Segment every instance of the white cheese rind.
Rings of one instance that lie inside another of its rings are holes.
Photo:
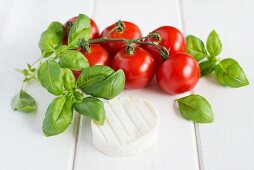
[[[116,98],[111,100],[104,103],[106,114],[106,120],[104,125],[100,126],[93,122],[91,123],[93,135],[93,142],[97,149],[108,155],[113,156],[125,156],[137,153],[143,150],[151,145],[156,141],[158,137],[159,123],[159,115],[154,105],[149,102],[148,101],[138,97],[129,96],[129,97]]]

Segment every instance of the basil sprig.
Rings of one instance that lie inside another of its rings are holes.
[[[105,120],[105,112],[103,103],[99,98],[110,99],[118,95],[123,90],[125,82],[125,77],[122,70],[116,71],[116,72],[107,66],[97,66],[89,67],[88,61],[82,53],[76,49],[80,47],[83,40],[88,40],[90,36],[90,20],[85,14],[80,14],[70,30],[67,45],[62,44],[65,32],[64,26],[58,22],[52,22],[41,35],[39,42],[39,46],[42,54],[40,58],[34,63],[32,65],[28,64],[28,68],[23,70],[17,70],[25,76],[24,83],[27,83],[36,77],[42,86],[50,93],[57,97],[51,102],[46,111],[42,127],[43,131],[46,136],[51,136],[59,134],[65,131],[72,122],[74,109],[82,115],[92,119],[102,126]],[[35,111],[37,107],[35,99],[23,90],[24,84],[19,93],[12,99],[12,106],[13,110],[17,110],[25,112],[30,112]],[[72,71],[73,70],[83,71],[77,82],[76,81]],[[85,98],[81,91],[90,96]],[[35,64],[38,64],[36,69]]]
[[[191,120],[198,123],[210,123],[214,121],[214,118],[213,111],[210,104],[209,103],[205,98],[199,95],[195,95],[193,94],[188,96],[187,96],[176,100],[178,104],[180,112],[184,118],[188,119],[186,120]]]
[[[216,31],[214,29],[209,35],[206,42],[206,49],[203,42],[198,38],[192,35],[190,35],[186,37],[187,45],[187,52],[193,56],[199,63],[201,76],[205,76],[215,72],[215,76],[218,82],[223,85],[230,87],[236,88],[248,85],[249,83],[248,79],[240,65],[234,59],[230,58],[224,59],[222,60],[218,59],[218,56],[221,52],[222,48],[222,44],[220,39]]]

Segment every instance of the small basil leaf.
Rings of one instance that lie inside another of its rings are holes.
[[[244,72],[239,64],[234,59],[230,58],[226,58],[219,62],[218,66],[217,66],[215,71],[216,79],[223,85],[225,85],[231,87],[236,88],[248,85],[249,83],[249,82]]]
[[[90,36],[90,18],[83,14],[79,14],[75,22],[72,26],[69,33],[68,38],[68,46],[70,49],[74,49],[79,47],[82,40],[83,39],[88,40]]]
[[[217,65],[217,61],[215,60],[208,60],[203,62],[202,62],[199,64],[200,68],[201,76],[205,76],[213,72],[215,69]]]
[[[74,105],[74,109],[79,113],[92,119],[93,119],[100,124],[103,124],[105,120],[106,116],[105,117],[105,112],[103,103],[98,99],[94,97],[86,97],[88,98],[84,98],[82,102],[76,103]]]
[[[67,68],[63,68],[63,77],[64,87],[68,90],[74,89],[75,87],[75,78],[71,70]]]
[[[187,45],[187,53],[191,54],[197,61],[199,61],[206,57],[208,57],[208,55],[203,42],[198,38],[192,35],[190,35],[186,37]]]
[[[95,97],[98,97],[106,99],[110,99],[118,95],[124,89],[125,83],[125,76],[123,70],[119,70],[116,72],[112,69],[109,67],[101,65],[95,65],[97,66],[92,66],[84,69],[79,77],[77,81],[77,86],[85,93],[91,95]]]
[[[74,94],[74,96],[76,100],[76,102],[80,102],[83,101],[83,94],[79,93],[81,92],[75,91]]]
[[[178,99],[177,100],[179,107],[180,112],[184,118],[188,119],[186,120],[191,120],[198,123],[209,123],[213,122],[214,118],[213,112],[211,106],[205,98],[199,95],[191,95]]]
[[[87,59],[80,51],[72,50],[67,50],[63,52],[60,58],[60,63],[59,63],[62,68],[68,68],[72,70],[76,70],[79,71],[89,66],[88,60]]]
[[[48,30],[52,30],[57,34],[61,41],[61,43],[65,34],[65,29],[63,25],[64,24],[59,23],[61,22],[53,21],[55,22],[51,22],[47,29]]]
[[[43,131],[46,136],[51,136],[59,134],[65,131],[65,130],[71,123],[73,116],[73,104],[71,100],[65,96],[60,96],[62,97],[58,97],[53,100],[47,109],[43,123],[43,128],[42,126]]]
[[[40,65],[37,75],[38,79],[43,87],[47,89],[48,92],[55,95],[59,95],[63,93],[64,89],[63,76],[63,72],[61,68],[57,62],[53,60],[48,60],[46,61]]]
[[[41,34],[41,36],[39,42],[39,44],[38,44],[44,57],[46,57],[50,56],[61,43],[61,40],[55,31],[51,30],[47,30],[45,31]]]
[[[17,95],[13,97],[11,104],[12,105],[12,109],[15,111],[17,110],[29,113],[30,112],[36,111],[37,109],[37,105],[35,99],[26,92],[23,90],[21,90]]]
[[[66,45],[63,45],[59,46],[56,50],[56,55],[59,59],[61,57],[62,53],[66,51],[68,48],[68,46]]]
[[[212,57],[215,57],[219,55],[222,49],[222,45],[218,35],[216,31],[214,29],[209,35],[206,42],[207,49],[209,53]]]

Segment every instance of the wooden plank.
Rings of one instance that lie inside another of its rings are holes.
[[[223,46],[223,51],[220,56],[221,58],[232,57],[238,61],[245,71],[250,81],[250,86],[237,89],[226,88],[220,85],[212,78],[202,78],[194,92],[204,96],[208,99],[214,108],[215,120],[213,124],[196,124],[199,140],[199,146],[203,156],[200,161],[202,169],[211,170],[237,170],[242,169],[249,170],[254,169],[253,159],[254,147],[254,123],[254,115],[252,110],[253,106],[253,94],[254,90],[253,83],[254,78],[253,73],[253,66],[254,60],[252,56],[254,50],[253,46],[254,32],[254,23],[252,22],[254,19],[254,2],[250,0],[234,1],[217,1],[215,2],[211,0],[207,1],[198,0],[194,2],[186,0],[183,0],[183,16],[185,23],[185,29],[187,33],[199,36],[204,40],[212,29],[216,29],[221,38]]]
[[[17,68],[24,68],[26,63],[30,63],[37,59],[40,55],[40,51],[37,44],[41,33],[47,26],[53,20],[65,21],[72,16],[77,15],[81,12],[87,14],[91,14],[92,8],[92,1],[64,1],[59,0],[49,1],[18,0],[8,9],[9,15],[3,15],[1,10],[1,20],[4,16],[4,24],[3,28],[1,23],[0,47],[1,51],[0,56],[1,60],[0,65],[0,75],[1,79],[0,88],[1,117],[0,124],[1,133],[0,148],[0,169],[5,170],[11,170],[15,169],[26,170],[54,170],[59,169],[64,170],[68,170],[72,169],[76,139],[76,134],[77,127],[72,126],[64,133],[55,137],[48,138],[44,136],[41,129],[45,111],[53,96],[49,94],[35,81],[26,89],[38,100],[38,111],[35,113],[12,112],[10,105],[11,98],[18,92],[23,77],[13,69]],[[1,9],[9,6],[9,1],[1,1]]]
[[[192,123],[184,120],[176,111],[174,105],[174,99],[180,97],[167,95],[161,92],[156,85],[154,81],[149,87],[139,90],[125,90],[120,96],[133,95],[143,97],[151,101],[158,109],[161,117],[161,121],[159,137],[159,141],[154,146],[139,154],[133,156],[118,158],[108,156],[100,152],[93,146],[92,137],[89,120],[81,119],[81,125],[79,131],[78,142],[77,146],[74,170],[86,169],[93,170],[130,170],[141,170],[158,169],[162,170],[167,169],[178,169],[185,170],[198,169],[198,165],[194,132],[194,128]],[[117,1],[111,0],[106,1],[102,0],[97,0],[95,4],[94,18],[101,29],[115,22],[119,19],[132,21],[141,27],[144,35],[156,28],[162,25],[173,25],[181,28],[181,21],[178,1],[174,0],[169,1],[163,0],[158,1],[148,0],[137,1],[135,0],[121,0]]]

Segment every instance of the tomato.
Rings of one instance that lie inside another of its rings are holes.
[[[125,88],[132,89],[141,88],[146,86],[152,79],[155,72],[155,63],[154,59],[150,53],[140,47],[136,47],[133,52],[133,53],[129,54],[126,52],[126,48],[122,48],[115,56],[112,61],[112,68],[115,70],[121,69],[123,70],[125,74],[126,80]]]
[[[190,55],[186,53],[177,53],[173,55],[168,59],[161,64],[156,74],[156,76],[157,82],[162,89],[166,92],[170,94],[176,94],[181,93],[192,90],[194,88],[198,81],[200,77],[200,70],[198,62]]]
[[[82,48],[78,49],[84,56],[85,57],[86,57],[88,61],[90,66],[97,65],[105,65],[109,66],[110,64],[110,57],[108,53],[103,47],[98,44],[90,44],[90,51],[88,52],[84,51]],[[77,71],[73,70],[73,73],[76,78],[80,75],[81,71]]]
[[[159,46],[164,46],[165,48],[169,50],[169,54],[172,55],[179,52],[185,52],[186,48],[186,44],[184,36],[177,28],[170,26],[163,26],[158,28],[151,32],[153,33],[158,32],[161,38],[161,39],[158,43]],[[143,48],[147,50],[154,56],[158,66],[159,65],[163,62],[163,60],[158,51],[159,50],[150,45],[144,45]],[[156,39],[152,37],[148,38],[144,41],[149,41],[156,42]]]
[[[118,30],[114,31],[107,36],[109,38],[121,38],[130,39],[134,39],[142,37],[142,35],[141,31],[138,26],[133,23],[125,21],[122,21],[124,29],[122,29],[124,30],[119,32]],[[112,55],[113,56],[121,49],[125,46],[125,43],[121,42],[104,42],[100,44],[103,45]],[[104,36],[111,30],[116,26],[116,24],[112,24],[103,30],[100,37],[102,37]]]
[[[94,39],[99,37],[99,29],[96,23],[90,18],[91,29],[90,30],[90,39]],[[72,24],[76,21],[77,17],[72,17],[74,18],[69,19],[64,25],[66,33],[65,34],[63,42],[65,44],[67,44],[68,38],[68,34],[70,30],[70,28],[72,27],[68,26],[68,22],[70,22]]]

